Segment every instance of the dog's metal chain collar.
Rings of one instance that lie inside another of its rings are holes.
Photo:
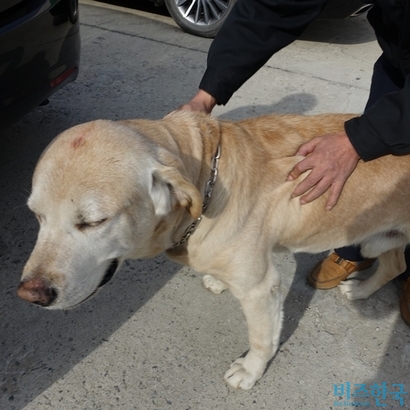
[[[181,240],[174,244],[171,249],[175,248],[187,242],[190,236],[193,234],[207,209],[209,205],[212,196],[212,192],[218,175],[218,168],[221,150],[219,143],[216,152],[212,160],[211,172],[211,176],[209,180],[206,185],[205,190],[204,200],[202,206],[202,212],[200,216],[193,222],[189,225],[184,234]]]

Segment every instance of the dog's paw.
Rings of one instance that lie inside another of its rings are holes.
[[[362,281],[353,279],[348,279],[350,280],[342,281],[338,286],[340,291],[347,299],[352,300],[363,299],[367,299],[369,295],[365,291],[365,285],[364,287]]]
[[[263,371],[256,373],[251,372],[245,368],[245,358],[239,358],[232,364],[229,370],[225,373],[224,378],[227,383],[233,388],[238,389],[248,390],[252,388],[256,382],[262,375]]]
[[[203,286],[208,290],[215,294],[219,294],[223,292],[224,290],[228,289],[228,286],[223,283],[215,278],[211,275],[204,275],[202,281]]]

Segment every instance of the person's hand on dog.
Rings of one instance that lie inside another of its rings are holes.
[[[217,103],[215,98],[204,90],[200,89],[196,95],[188,102],[178,107],[177,110],[194,111],[198,112],[202,112],[206,114],[210,114]]]
[[[355,168],[360,158],[345,132],[341,132],[318,137],[302,145],[297,152],[295,156],[302,156],[306,157],[293,168],[288,177],[288,181],[294,180],[306,171],[311,170],[310,174],[299,184],[293,192],[293,197],[301,196],[300,201],[302,205],[311,202],[320,196],[330,188],[330,194],[326,206],[326,210],[330,210],[335,206],[345,183]]]

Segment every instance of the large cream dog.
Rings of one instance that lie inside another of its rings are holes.
[[[165,251],[170,258],[206,274],[203,279],[204,286],[216,294],[228,288],[240,302],[248,323],[250,348],[246,356],[235,361],[225,375],[226,382],[235,388],[250,389],[262,375],[267,363],[277,351],[282,322],[282,304],[280,292],[280,274],[275,267],[275,250],[286,249],[295,252],[319,252],[353,243],[361,244],[365,257],[379,257],[379,266],[375,274],[365,281],[349,280],[340,285],[341,291],[350,299],[366,298],[405,269],[403,250],[410,238],[410,156],[398,157],[387,156],[367,163],[360,162],[345,187],[337,205],[330,211],[325,211],[326,195],[309,204],[301,206],[298,198],[292,198],[292,192],[299,181],[286,182],[287,175],[299,159],[293,156],[301,144],[312,137],[342,130],[349,115],[285,116],[270,115],[236,122],[218,120],[205,115],[175,111],[159,121],[137,120],[116,122],[100,120],[73,127],[59,135],[44,152],[35,170],[32,191],[28,204],[41,223],[36,245],[25,267],[18,292],[22,298],[52,309],[67,309],[85,300],[110,278],[125,258],[149,258]]]

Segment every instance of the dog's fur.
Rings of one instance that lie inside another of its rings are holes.
[[[365,281],[347,280],[339,287],[349,299],[366,298],[405,269],[403,250],[410,238],[410,156],[398,157],[387,156],[367,163],[360,162],[347,182],[337,205],[330,211],[325,210],[326,194],[312,203],[301,206],[298,198],[292,198],[292,192],[303,176],[294,182],[286,182],[287,175],[300,158],[293,156],[300,145],[313,137],[343,130],[343,123],[353,115],[320,115],[316,116],[270,115],[236,122],[219,120],[204,115],[185,112],[175,112],[158,121],[138,120],[116,122],[100,120],[73,127],[56,138],[44,152],[35,170],[32,192],[28,204],[41,223],[38,240],[24,270],[18,294],[26,299],[53,309],[69,308],[81,302],[95,292],[113,260],[120,262],[127,258],[149,258],[165,251],[170,258],[205,274],[203,284],[212,292],[219,293],[228,288],[240,302],[248,323],[250,348],[246,356],[237,360],[225,374],[226,380],[232,387],[250,389],[262,375],[267,363],[277,351],[282,321],[282,304],[280,292],[280,275],[274,266],[275,250],[287,249],[293,252],[319,252],[351,244],[360,244],[365,257],[379,257],[379,265],[375,274]],[[186,229],[201,213],[205,187],[211,176],[211,165],[218,143],[221,147],[218,177],[209,206],[193,235],[182,245],[172,248],[183,236]]]

